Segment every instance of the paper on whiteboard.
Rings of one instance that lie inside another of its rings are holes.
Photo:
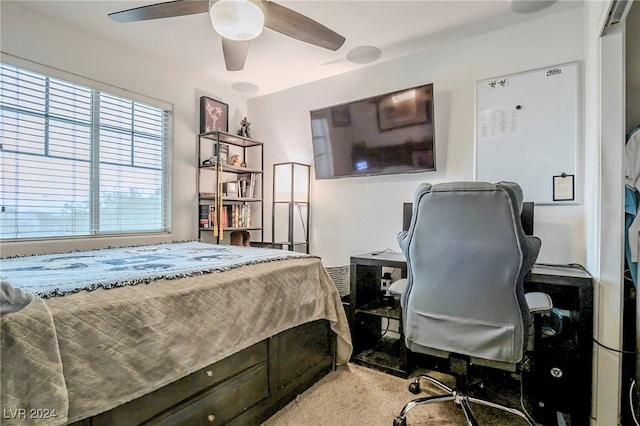
[[[478,115],[478,134],[479,140],[488,139],[508,137],[519,135],[520,129],[519,116],[516,110],[510,108],[508,109],[490,109],[481,111]]]

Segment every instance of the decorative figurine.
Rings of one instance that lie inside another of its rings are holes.
[[[240,128],[237,133],[240,136],[250,138],[250,127],[251,123],[247,120],[247,117],[245,117],[241,120],[240,124]]]
[[[240,167],[241,165],[241,159],[240,155],[232,155],[230,165]]]

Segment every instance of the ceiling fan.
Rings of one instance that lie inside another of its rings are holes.
[[[228,71],[243,70],[248,50],[250,40],[257,37],[265,27],[304,42],[335,51],[343,45],[345,38],[321,24],[293,10],[267,0],[174,0],[111,13],[107,16],[121,23],[205,13],[209,13],[214,28],[222,37],[222,44],[225,63]]]

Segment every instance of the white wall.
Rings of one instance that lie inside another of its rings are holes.
[[[234,95],[231,89],[190,74],[188,67],[179,68],[169,63],[159,63],[130,51],[126,47],[114,45],[68,27],[8,2],[1,2],[1,52],[92,79],[173,104],[174,118],[172,234],[143,238],[137,237],[82,240],[71,240],[30,243],[2,243],[2,255],[93,248],[115,245],[139,244],[163,241],[197,239],[195,192],[196,159],[195,154],[196,135],[199,130],[199,96],[207,95],[230,104],[230,122],[239,121],[239,111],[246,111],[246,101]]]
[[[287,161],[313,162],[309,116],[310,110],[431,82],[435,85],[435,110],[437,171],[418,174],[312,181],[311,200],[311,252],[321,256],[327,266],[348,264],[350,255],[388,248],[399,250],[395,236],[402,226],[402,203],[412,200],[413,193],[419,183],[474,179],[474,139],[475,81],[516,72],[584,59],[583,44],[582,10],[575,9],[570,11],[456,42],[426,49],[423,53],[388,62],[248,101],[248,109],[253,131],[265,144],[265,164]],[[537,206],[535,227],[543,242],[539,261],[552,263],[585,262],[584,205],[568,206]],[[266,193],[267,218],[270,210],[270,195]],[[270,188],[270,173],[267,173],[265,187]]]

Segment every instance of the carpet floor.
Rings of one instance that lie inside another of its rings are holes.
[[[354,425],[379,426],[392,426],[394,417],[398,415],[406,402],[416,397],[407,390],[410,381],[351,363],[345,366],[340,366],[288,405],[265,422],[263,426],[349,426]],[[466,425],[464,414],[452,401],[415,407],[407,415],[408,426],[441,425]],[[472,409],[480,425],[527,425],[525,421],[514,415],[495,409],[472,404]],[[420,397],[442,394],[438,388],[423,381]],[[448,375],[433,375],[450,386],[454,386]],[[516,381],[515,394],[516,404],[511,406],[519,409],[519,391]],[[498,399],[490,398],[492,402],[505,403]],[[514,390],[510,390],[510,399],[514,399]]]

